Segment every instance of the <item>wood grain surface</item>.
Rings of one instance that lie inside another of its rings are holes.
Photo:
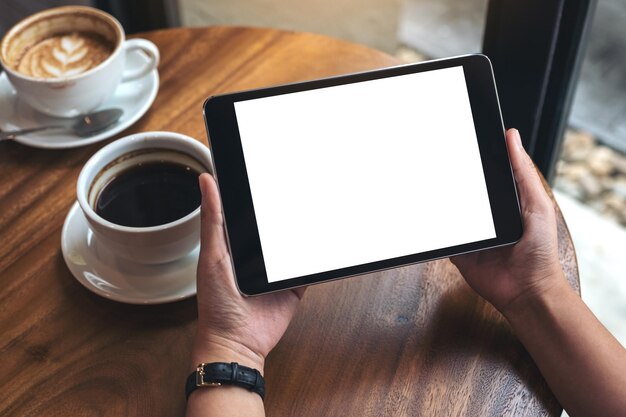
[[[561,409],[529,357],[499,313],[473,293],[447,259],[311,287],[292,325],[269,359],[266,371],[268,390],[266,401],[268,416],[494,416],[559,415]],[[195,299],[157,306],[132,306],[106,300],[86,290],[72,276],[63,261],[60,247],[61,225],[75,198],[75,183],[82,164],[107,142],[72,150],[40,150],[5,141],[0,144],[0,416],[176,416],[185,413],[183,386],[189,368],[188,357],[196,319]],[[162,53],[160,90],[154,105],[140,121],[117,137],[137,132],[169,129],[206,141],[201,106],[207,95],[315,78],[397,64],[394,58],[364,47],[312,34],[245,28],[215,27],[159,31],[140,35],[157,43]],[[559,240],[561,260],[570,283],[578,289],[578,272],[572,241],[559,212]]]

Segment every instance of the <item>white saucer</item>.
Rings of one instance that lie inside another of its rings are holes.
[[[124,112],[121,118],[114,124],[93,136],[82,138],[69,132],[57,131],[40,132],[23,135],[16,137],[15,141],[33,147],[54,149],[79,147],[95,143],[109,138],[135,123],[149,109],[157,94],[159,87],[159,77],[157,69],[139,79],[125,82],[120,84],[112,97],[100,106],[97,110],[114,107],[121,108]],[[9,130],[33,127],[42,125],[63,123],[64,119],[57,118],[45,115],[36,111],[18,97],[13,87],[8,80],[5,72],[0,75],[0,129]],[[132,68],[148,64],[148,58],[140,51],[132,51],[127,58],[127,66]]]
[[[67,215],[62,231],[61,246],[66,264],[76,279],[89,290],[108,299],[131,304],[157,304],[183,300],[196,294],[196,273],[199,251],[199,246],[185,257],[173,262],[157,265],[140,264],[121,259],[97,241],[89,227],[86,218],[76,201]]]

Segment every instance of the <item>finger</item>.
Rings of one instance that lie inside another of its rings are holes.
[[[307,288],[308,287],[298,287],[291,290],[297,295],[298,299],[302,299]]]
[[[472,253],[468,253],[449,257],[450,262],[460,271],[464,270],[468,266],[479,262],[478,253],[474,252]]]
[[[202,195],[202,209],[204,214],[206,215],[207,221],[221,225],[223,221],[219,195],[215,181],[211,175],[207,173],[204,173],[199,176],[200,187]]]
[[[518,129],[509,129],[506,133],[507,146],[511,160],[514,175],[518,188],[522,210],[526,213],[531,212],[542,212],[549,209],[550,205],[550,200],[544,188],[538,173],[530,157],[523,148],[520,135]]]
[[[204,172],[199,178],[200,187],[202,195],[201,212],[201,258],[207,262],[209,266],[222,261],[228,252],[224,234],[223,217],[218,189],[212,176]]]

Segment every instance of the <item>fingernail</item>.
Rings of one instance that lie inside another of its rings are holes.
[[[204,200],[206,194],[205,185],[204,181],[202,179],[202,175],[206,175],[205,174],[201,174],[198,178],[199,184],[200,189],[202,198]]]
[[[523,150],[523,145],[522,143],[520,134],[518,130],[517,129],[513,129],[513,135],[515,140],[515,144],[519,150]]]

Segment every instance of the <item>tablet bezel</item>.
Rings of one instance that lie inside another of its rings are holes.
[[[217,181],[222,203],[226,233],[235,279],[240,292],[245,295],[255,295],[383,270],[406,265],[516,243],[522,236],[522,225],[517,194],[505,142],[504,129],[491,63],[485,55],[476,54],[420,63],[404,65],[310,81],[226,94],[209,97],[204,104],[204,115],[209,142],[213,155],[213,172]],[[235,102],[371,80],[453,67],[463,67],[494,224],[496,232],[495,238],[389,259],[273,282],[268,282],[242,147],[234,107]]]

